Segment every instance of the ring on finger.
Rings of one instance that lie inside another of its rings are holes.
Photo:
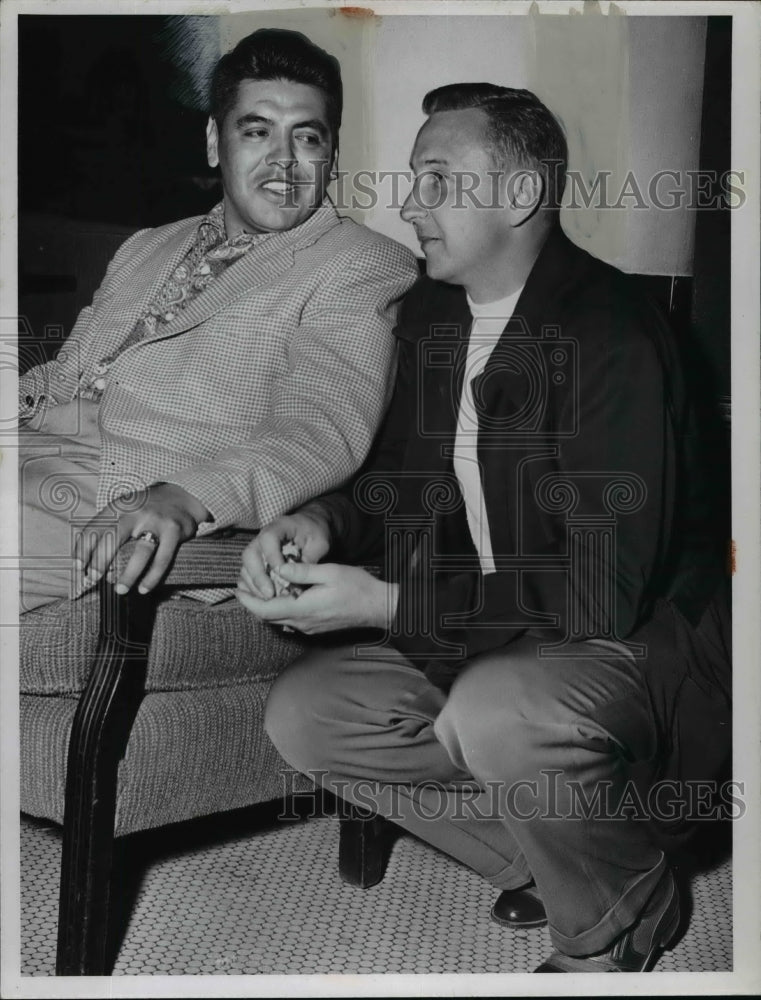
[[[136,540],[148,543],[149,544],[154,547],[158,546],[160,541],[159,537],[153,531],[146,530],[136,536]]]

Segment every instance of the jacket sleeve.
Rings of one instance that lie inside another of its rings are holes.
[[[355,477],[341,489],[317,499],[307,506],[316,506],[328,519],[331,531],[330,560],[354,564],[383,561],[387,508],[394,503],[391,498],[397,491],[400,470],[408,438],[416,419],[416,373],[415,362],[416,346],[400,338],[398,346],[395,384],[390,405],[366,461]]]
[[[71,333],[55,358],[48,362],[34,367],[18,378],[18,415],[20,421],[27,421],[33,418],[41,418],[50,407],[71,401],[76,394],[81,374],[86,367],[84,360],[92,349],[93,317],[101,300],[108,296],[122,266],[130,257],[136,241],[143,237],[148,230],[141,230],[128,238],[119,248],[109,264],[102,282],[94,294],[92,303],[80,312]]]
[[[597,637],[624,638],[632,632],[648,609],[652,587],[669,544],[674,503],[675,455],[675,405],[668,376],[667,337],[654,310],[648,315],[648,333],[641,328],[644,317],[591,309],[563,327],[564,336],[574,337],[579,346],[579,390],[570,394],[565,405],[577,407],[578,433],[560,443],[556,458],[528,490],[514,498],[526,511],[489,511],[489,516],[512,517],[519,529],[523,517],[541,517],[545,540],[520,569],[498,565],[497,572],[484,576],[478,571],[428,572],[428,581],[410,573],[401,583],[394,642],[411,657],[435,657],[441,640],[452,643],[467,657],[507,644],[530,628],[552,641]],[[434,636],[400,626],[420,619],[420,601],[431,601]],[[606,525],[613,533],[583,529]],[[570,522],[579,528],[572,540]]]
[[[404,247],[390,241],[377,241],[339,253],[330,262],[316,292],[306,304],[290,340],[287,372],[273,382],[269,414],[242,443],[222,450],[212,458],[167,477],[206,505],[214,520],[203,525],[202,532],[232,525],[255,528],[319,495],[340,487],[363,463],[387,405],[394,358],[393,328],[397,303],[418,276],[413,256]]]

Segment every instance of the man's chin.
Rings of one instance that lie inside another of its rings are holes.
[[[279,205],[268,203],[257,204],[254,210],[248,214],[245,227],[248,231],[258,233],[270,233],[287,231],[300,225],[309,219],[315,212],[319,206],[310,204],[300,204],[296,205],[288,204]]]
[[[459,284],[449,268],[440,260],[433,259],[426,257],[426,275],[434,280],[440,281],[453,284]]]

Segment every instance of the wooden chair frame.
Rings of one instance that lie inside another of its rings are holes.
[[[165,586],[146,596],[135,591],[120,596],[104,578],[100,585],[100,632],[92,669],[76,710],[68,749],[61,871],[56,975],[107,975],[112,870],[114,855],[114,829],[119,761],[123,758],[137,712],[143,697],[150,642],[159,603],[166,594]],[[247,533],[234,533],[226,537],[210,536],[183,544],[165,585],[172,586],[230,586],[237,578],[241,552],[252,536]],[[383,820],[365,815],[346,803],[341,816],[339,871],[344,881],[365,889],[381,880],[384,867]],[[120,549],[119,566],[125,565],[133,545]],[[211,553],[217,570],[213,580],[208,577],[208,560]]]

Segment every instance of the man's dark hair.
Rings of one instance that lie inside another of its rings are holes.
[[[483,111],[488,119],[487,134],[491,153],[498,169],[521,168],[538,170],[543,177],[545,189],[544,202],[546,207],[559,208],[565,183],[567,163],[567,143],[560,123],[544,104],[529,90],[504,87],[486,83],[460,83],[441,87],[429,92],[422,101],[424,114],[431,115],[437,112],[475,108]]]
[[[326,109],[333,147],[337,149],[342,113],[343,94],[340,67],[337,59],[315,45],[300,32],[277,29],[259,29],[241,40],[234,49],[219,60],[212,75],[210,90],[210,113],[220,128],[237,98],[239,84],[245,80],[282,80],[314,86],[324,93],[326,100]]]

